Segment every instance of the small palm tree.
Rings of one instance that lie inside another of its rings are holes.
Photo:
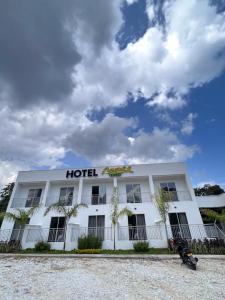
[[[171,198],[168,192],[163,191],[165,190],[159,189],[157,195],[156,193],[155,199],[156,205],[158,209],[160,215],[163,223],[165,227],[166,236],[167,240],[167,246],[168,244],[168,232],[166,224],[167,217],[169,209],[169,202]]]
[[[4,212],[0,213],[0,219],[3,218],[1,219],[5,218],[7,220],[16,222],[14,223],[20,226],[20,227],[18,231],[18,235],[19,237],[21,233],[25,226],[28,222],[30,218],[34,215],[39,208],[39,206],[35,206],[26,210],[24,209],[15,209],[15,211],[13,212]]]
[[[210,218],[212,218],[217,221],[221,222],[225,222],[225,210],[222,210],[222,213],[218,213],[210,209],[203,209],[202,212],[207,216]]]
[[[120,217],[125,216],[130,216],[134,213],[127,207],[126,207],[121,210],[119,210],[118,206],[119,202],[118,189],[116,188],[114,188],[112,197],[111,202],[112,204],[111,219],[113,227],[113,235],[114,247],[114,251],[116,248],[116,244],[115,237],[116,227],[118,223]]]
[[[65,217],[64,235],[64,239],[63,250],[65,250],[66,244],[66,235],[68,224],[69,221],[71,217],[76,217],[78,214],[78,210],[83,207],[87,207],[87,205],[85,204],[77,204],[70,208],[65,206],[65,202],[61,201],[59,201],[49,206],[46,210],[44,214],[45,217],[50,211],[54,211],[61,214]]]

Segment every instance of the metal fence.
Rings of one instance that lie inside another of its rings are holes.
[[[145,240],[156,239],[160,239],[162,238],[161,233],[161,226],[159,225],[153,225],[151,226],[123,226],[118,228],[118,240]]]
[[[169,238],[174,238],[195,239],[201,239],[201,240],[205,238],[216,238],[225,239],[225,235],[222,230],[220,230],[216,224],[180,224],[176,225],[173,225],[167,226],[168,230]]]
[[[112,228],[110,227],[81,227],[79,228],[72,228],[71,239],[71,241],[76,241],[79,237],[86,236],[96,236],[100,238],[102,240],[112,240]]]

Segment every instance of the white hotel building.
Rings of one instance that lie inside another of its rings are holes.
[[[199,208],[212,207],[225,208],[225,194],[217,196],[196,197],[186,170],[185,163],[163,163],[161,164],[144,164],[120,167],[121,174],[110,176],[110,172],[114,167],[107,169],[103,167],[67,170],[60,169],[52,170],[20,171],[18,175],[7,210],[11,212],[18,208],[26,209],[34,205],[40,206],[37,212],[30,218],[29,222],[22,231],[18,230],[18,225],[4,219],[0,231],[0,240],[20,239],[23,248],[32,248],[38,240],[44,240],[50,242],[53,249],[62,249],[64,238],[64,217],[58,213],[51,211],[44,217],[44,212],[49,205],[62,200],[69,206],[79,203],[86,203],[88,208],[80,208],[77,217],[70,219],[66,236],[66,250],[76,249],[78,236],[93,234],[100,236],[103,241],[103,249],[113,249],[113,234],[111,220],[111,200],[114,188],[117,188],[119,196],[119,208],[128,207],[133,213],[131,217],[125,216],[119,219],[119,223],[116,229],[116,249],[123,249],[132,248],[135,241],[140,240],[148,240],[151,247],[167,247],[165,227],[156,206],[155,197],[160,188],[166,191],[171,198],[167,222],[167,226],[169,237],[200,238],[200,239],[217,237],[224,238],[224,228],[213,224],[204,224]]]

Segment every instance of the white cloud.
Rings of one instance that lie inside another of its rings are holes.
[[[102,107],[124,105],[127,100],[127,93],[131,92],[136,99],[141,93],[149,100],[148,105],[164,108],[176,109],[181,108],[185,105],[185,97],[191,88],[203,85],[213,79],[221,73],[225,65],[225,55],[221,55],[225,48],[225,13],[217,14],[215,6],[209,5],[208,1],[185,0],[167,2],[162,11],[165,16],[165,29],[158,25],[148,28],[145,34],[137,42],[129,44],[124,50],[120,51],[116,43],[112,44],[112,48],[103,48],[100,55],[96,59],[90,49],[82,46],[82,41],[78,41],[83,53],[82,61],[75,66],[74,80],[76,84],[73,95],[73,102],[82,108],[91,106]]]
[[[195,145],[189,146],[182,144],[176,135],[167,128],[164,129],[154,128],[152,132],[145,132],[141,130],[136,131],[137,121],[134,119],[129,119],[118,117],[112,114],[108,114],[101,122],[95,122],[82,129],[77,128],[67,140],[66,147],[69,148],[77,154],[82,155],[97,165],[102,164],[115,164],[115,162],[124,163],[151,163],[175,161],[183,161],[193,156],[198,149]],[[132,130],[134,133],[127,135],[126,132]]]
[[[192,133],[194,129],[194,119],[198,118],[197,117],[197,114],[193,113],[189,113],[187,117],[183,122],[182,124],[181,133],[186,134],[184,135],[188,135],[192,134]]]
[[[162,9],[165,19],[164,27],[157,22],[155,26],[148,28],[144,35],[135,42],[129,44],[122,52],[114,39],[123,21],[120,9],[121,1],[113,1],[106,5],[106,0],[98,0],[98,6],[91,6],[101,11],[102,5],[107,13],[100,23],[90,10],[86,15],[86,8],[81,6],[80,10],[76,14],[76,26],[69,28],[77,51],[82,58],[73,66],[73,74],[69,74],[73,79],[73,91],[69,98],[63,98],[55,102],[46,98],[39,104],[36,98],[32,96],[32,107],[20,110],[14,106],[15,100],[8,90],[9,86],[6,83],[0,91],[2,102],[0,113],[0,135],[1,143],[0,154],[2,175],[0,181],[4,182],[15,174],[15,170],[41,166],[54,167],[60,165],[62,159],[70,148],[76,153],[83,155],[95,164],[133,162],[156,162],[185,160],[192,157],[197,150],[195,145],[190,146],[183,144],[176,134],[169,129],[154,128],[148,132],[141,130],[137,131],[137,120],[130,118],[120,118],[110,113],[100,122],[92,122],[86,118],[87,113],[95,109],[124,106],[127,102],[127,94],[131,92],[135,100],[141,95],[147,98],[148,108],[154,107],[173,110],[182,108],[186,103],[187,95],[191,88],[201,86],[220,75],[225,65],[225,13],[218,14],[215,7],[211,5],[205,0],[192,0],[166,1]],[[194,114],[185,120],[182,129],[183,134],[191,134],[194,128],[193,124]],[[148,17],[157,20],[157,11],[151,0],[147,7]],[[46,93],[52,89],[44,83]],[[42,91],[35,91],[42,96]],[[26,81],[24,86],[28,88]]]

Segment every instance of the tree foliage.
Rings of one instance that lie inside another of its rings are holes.
[[[0,212],[2,211],[6,211],[11,195],[15,184],[14,182],[7,184],[0,192]]]
[[[71,217],[76,217],[78,214],[78,210],[83,207],[87,207],[87,205],[85,204],[77,204],[71,207],[66,207],[65,202],[63,201],[59,201],[55,203],[54,203],[47,208],[44,214],[45,217],[50,211],[54,211],[61,214],[65,217],[64,236],[64,243],[63,248],[65,251],[66,241],[66,234],[68,223]]]
[[[111,219],[114,231],[114,239],[113,237],[114,243],[114,250],[116,249],[115,240],[115,235],[116,227],[118,223],[120,217],[121,218],[123,216],[129,216],[133,215],[133,213],[128,207],[122,208],[124,209],[119,210],[119,201],[118,188],[114,187],[112,196],[111,201],[111,207],[112,205],[111,212]]]
[[[202,187],[194,188],[195,195],[198,196],[204,196],[215,195],[219,195],[225,192],[223,188],[222,188],[218,185],[214,185],[206,184]]]
[[[225,222],[225,210],[221,210],[223,211],[220,213],[219,213],[211,209],[202,209],[202,211],[205,215],[211,219],[213,219],[220,222]]]
[[[12,221],[18,224],[18,225],[25,226],[30,218],[31,217],[33,216],[36,211],[37,211],[39,207],[37,206],[35,206],[30,208],[25,210],[26,209],[15,209],[15,211],[13,212],[2,212],[0,213],[0,217],[4,218],[7,220]]]

